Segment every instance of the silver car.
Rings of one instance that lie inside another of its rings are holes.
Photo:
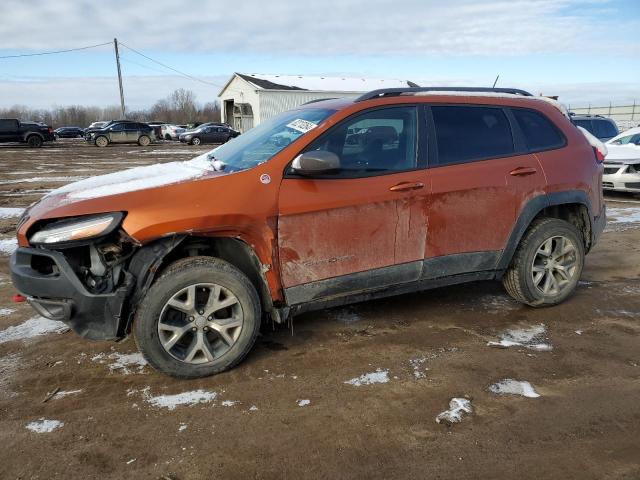
[[[606,143],[608,153],[605,158],[603,180],[603,189],[625,192],[640,193],[640,126],[626,131],[618,135]]]

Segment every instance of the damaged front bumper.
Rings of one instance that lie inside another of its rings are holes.
[[[120,338],[125,335],[126,319],[124,313],[125,302],[133,285],[133,276],[127,275],[123,284],[111,293],[95,294],[89,292],[80,280],[62,253],[55,251],[25,247],[20,247],[11,255],[10,265],[12,280],[18,291],[27,297],[28,301],[38,313],[46,318],[63,322],[79,335],[92,340],[111,340]],[[47,274],[36,267],[44,262],[53,266]]]

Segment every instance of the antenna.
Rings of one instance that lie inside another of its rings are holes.
[[[498,74],[493,84],[492,88],[495,88],[497,83],[500,76],[499,74]]]

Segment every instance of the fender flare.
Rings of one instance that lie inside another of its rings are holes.
[[[518,218],[513,228],[505,248],[502,253],[496,266],[496,270],[503,271],[507,269],[518,246],[522,237],[536,216],[544,209],[548,207],[566,204],[578,204],[583,205],[587,208],[590,231],[593,231],[593,213],[591,203],[586,192],[581,190],[567,190],[569,191],[555,192],[537,196],[528,201],[522,209]]]
[[[24,142],[28,142],[29,137],[34,136],[39,136],[44,143],[45,139],[43,135],[39,132],[33,131],[27,131],[23,136],[23,140]]]

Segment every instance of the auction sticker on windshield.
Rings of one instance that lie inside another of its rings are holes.
[[[317,124],[306,120],[300,119],[296,119],[286,126],[302,133],[305,133],[311,130],[317,126]]]

